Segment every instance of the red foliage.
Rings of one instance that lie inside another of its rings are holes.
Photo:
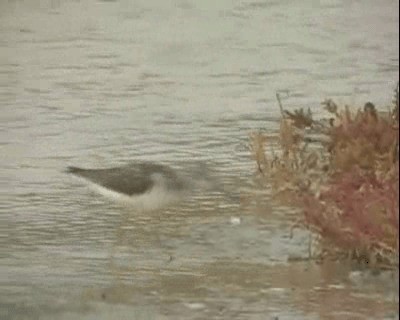
[[[393,253],[397,252],[397,240],[399,236],[399,191],[398,168],[385,179],[380,179],[373,173],[366,173],[359,169],[338,174],[332,179],[325,190],[318,197],[307,195],[303,197],[303,202],[305,218],[305,224],[311,226],[326,239],[342,249],[354,250],[354,249],[383,254]]]
[[[282,194],[284,190],[289,192],[290,203],[301,206],[304,213],[303,225],[318,235],[324,251],[327,245],[342,253],[349,253],[361,256],[368,262],[378,262],[393,266],[398,265],[399,211],[399,155],[398,88],[396,94],[396,104],[390,113],[379,113],[371,102],[366,102],[363,111],[351,112],[348,107],[340,110],[336,104],[330,100],[324,101],[325,109],[335,117],[325,121],[313,121],[310,110],[306,113],[302,109],[292,112],[284,111],[279,100],[282,116],[279,138],[281,153],[272,152],[274,158],[268,159],[265,145],[272,147],[270,139],[259,134],[257,139],[253,138],[253,152],[260,171],[272,186],[275,194]]]

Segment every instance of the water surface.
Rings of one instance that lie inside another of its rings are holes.
[[[319,114],[321,99],[332,98],[341,103],[360,105],[369,100],[381,106],[389,104],[399,74],[398,1],[224,1],[93,1],[13,1],[0,2],[0,83],[1,129],[0,319],[275,319],[379,319],[396,317],[396,286],[390,274],[372,275],[349,266],[332,263],[322,266],[304,262],[288,263],[288,256],[307,257],[308,234],[299,230],[290,239],[289,232],[295,213],[270,203],[268,191],[259,191],[253,183],[254,165],[247,148],[249,132],[260,129],[274,131],[278,128],[279,111],[275,98],[277,90],[289,90],[291,96],[283,102],[287,108],[310,107]],[[91,192],[63,172],[66,166],[106,167],[125,163],[133,159],[157,161],[177,167],[184,161],[206,161],[218,171],[226,186],[250,199],[241,204],[221,194],[201,194],[180,204],[153,214],[129,212]]]

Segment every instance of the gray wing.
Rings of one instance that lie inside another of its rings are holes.
[[[66,172],[79,176],[99,185],[114,191],[128,195],[142,194],[150,190],[154,185],[154,181],[152,178],[152,174],[147,170],[141,170],[140,166],[136,168],[132,167],[120,167],[105,169],[84,169],[76,167],[68,167]]]

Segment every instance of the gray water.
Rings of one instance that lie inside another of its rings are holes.
[[[275,319],[388,319],[397,317],[395,282],[389,274],[374,275],[335,263],[320,266],[304,262],[286,262],[291,256],[307,257],[308,234],[300,230],[289,236],[296,213],[270,204],[268,192],[256,189],[254,182],[255,167],[247,147],[249,133],[260,128],[271,131],[277,130],[279,115],[275,94],[278,90],[289,90],[291,96],[283,102],[287,108],[310,107],[321,116],[319,103],[326,98],[353,105],[371,101],[381,106],[389,104],[399,73],[399,1],[210,1],[142,1],[115,0],[103,1],[12,0],[0,2],[0,105],[1,109],[0,294],[0,319]],[[179,168],[183,161],[206,161],[217,170],[225,184],[251,200],[239,203],[221,194],[200,194],[173,207],[150,214],[132,212],[96,195],[63,172],[66,166],[106,167],[126,163],[133,159],[157,161]]]

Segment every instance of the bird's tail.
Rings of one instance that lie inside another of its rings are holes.
[[[85,170],[77,167],[72,166],[68,166],[65,171],[67,173],[77,174],[78,175],[83,171]]]

